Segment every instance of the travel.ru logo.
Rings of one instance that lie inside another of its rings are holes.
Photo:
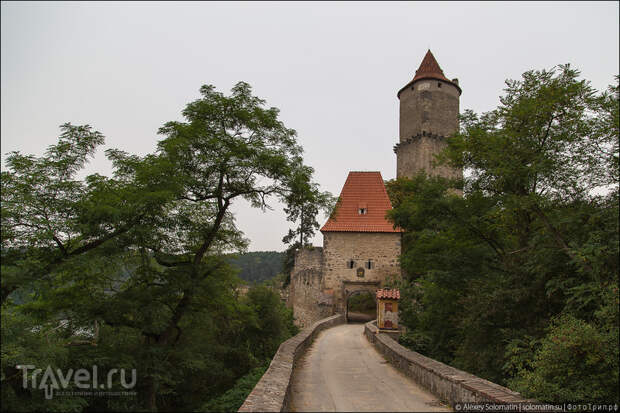
[[[136,368],[131,370],[131,380],[128,384],[125,369],[112,369],[108,371],[106,383],[99,383],[98,376],[98,367],[94,364],[91,371],[82,368],[75,371],[69,369],[65,374],[59,369],[53,370],[49,364],[45,372],[41,369],[35,369],[35,365],[17,365],[16,368],[23,370],[23,388],[27,390],[29,380],[32,388],[45,390],[45,399],[52,399],[55,390],[66,389],[73,383],[78,389],[90,389],[95,391],[112,389],[114,376],[120,374],[120,384],[125,389],[131,389],[135,387],[137,380]],[[28,372],[32,370],[30,377]]]

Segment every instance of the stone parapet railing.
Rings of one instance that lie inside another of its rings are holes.
[[[504,387],[442,363],[405,348],[386,334],[379,332],[375,320],[365,324],[364,334],[367,338],[384,357],[394,366],[421,386],[443,401],[454,407],[456,403],[507,403],[536,402],[536,400],[526,399],[518,393]]]
[[[326,329],[345,322],[344,315],[338,314],[318,321],[295,336],[281,344],[270,364],[269,368],[261,378],[238,411],[243,412],[279,412],[288,410],[291,382],[294,365],[319,332]]]

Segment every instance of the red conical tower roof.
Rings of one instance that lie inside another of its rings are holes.
[[[416,71],[413,81],[424,79],[435,79],[450,82],[450,80],[446,78],[443,72],[429,48],[419,67]]]
[[[456,87],[460,95],[461,94],[461,90],[458,84],[448,79],[444,74],[437,61],[429,49],[423,59],[419,67],[416,71],[414,78],[409,83],[399,90],[397,96],[399,97],[402,91],[416,82],[423,79],[434,79],[446,82]]]

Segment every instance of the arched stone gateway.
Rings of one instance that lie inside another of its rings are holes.
[[[323,236],[323,248],[301,249],[296,254],[295,265],[291,275],[291,286],[288,303],[293,307],[294,316],[297,324],[305,328],[320,319],[336,313],[345,314],[350,293],[359,290],[366,290],[373,294],[389,279],[398,279],[402,275],[398,259],[401,251],[401,230],[386,220],[386,214],[392,207],[381,174],[377,172],[362,172],[358,171],[349,173],[340,195],[340,200],[335,213],[321,229]]]
[[[346,322],[353,321],[370,321],[376,317],[376,292],[380,287],[380,281],[374,281],[365,282],[355,281],[344,281],[342,295],[343,293],[343,308],[340,312],[344,313]],[[356,315],[355,319],[350,319],[349,314],[349,303],[351,298],[357,295],[363,294],[365,293],[370,294],[375,305],[375,312],[374,310],[375,317],[370,318],[367,320],[363,320],[360,315]]]

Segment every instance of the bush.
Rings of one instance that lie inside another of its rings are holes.
[[[414,332],[408,331],[408,332],[400,336],[398,341],[401,345],[419,353],[424,354],[426,353],[428,349],[431,342],[431,338],[427,335],[423,333],[412,331]]]
[[[202,406],[201,412],[236,412],[240,407],[268,368],[268,363],[267,365],[256,368],[252,370],[247,374],[239,379],[232,388],[216,398],[210,400]]]
[[[565,315],[555,320],[536,353],[529,369],[521,369],[516,378],[509,383],[514,389],[523,393],[527,397],[533,397],[542,401],[555,403],[574,402],[583,402],[606,403],[618,400],[618,329],[606,331],[571,315]]]
[[[365,293],[361,293],[351,296],[348,301],[348,307],[349,311],[365,313],[375,313],[376,309],[376,304],[371,294],[366,292]]]

